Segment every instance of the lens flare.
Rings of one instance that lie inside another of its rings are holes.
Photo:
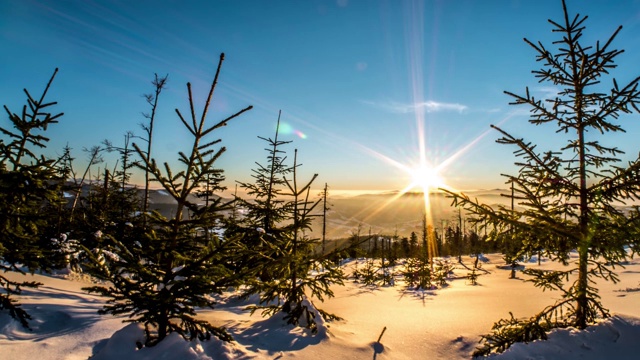
[[[365,207],[350,218],[365,223],[404,195],[410,192],[421,191],[424,195],[424,219],[427,226],[434,226],[429,194],[442,189],[454,192],[460,191],[447,184],[445,173],[450,166],[471,150],[492,131],[489,127],[460,147],[443,157],[436,159],[428,155],[435,151],[426,137],[430,130],[429,126],[431,119],[425,106],[413,106],[417,151],[409,158],[394,158],[343,135],[339,132],[331,131],[325,126],[320,126],[324,121],[312,113],[308,113],[298,109],[293,113],[288,113],[289,118],[320,135],[318,139],[328,142],[333,146],[338,146],[342,152],[350,147],[355,150],[399,170],[406,175],[407,182],[406,187],[390,196],[384,203]],[[436,90],[433,83],[425,80],[435,78],[435,62],[438,57],[438,36],[440,28],[439,13],[441,5],[437,2],[433,3],[433,11],[425,11],[425,2],[418,0],[410,0],[405,3],[404,14],[407,20],[405,24],[405,44],[407,51],[408,76],[411,80],[409,89],[413,104],[427,104],[429,98]],[[276,111],[272,103],[239,86],[224,84],[228,90],[242,98],[247,99],[265,109]],[[429,51],[429,58],[425,62],[424,29],[427,23],[433,27],[433,37]],[[288,124],[281,122],[279,131],[283,134],[292,134],[306,140],[307,135]],[[432,236],[428,236],[429,257],[437,256],[437,249]],[[496,125],[506,122],[517,113],[515,111],[505,115]],[[433,17],[425,21],[425,13],[434,13]]]
[[[294,128],[289,124],[284,122],[280,122],[280,124],[278,130],[280,134],[289,135],[293,134],[293,135],[297,136],[301,139],[306,139],[307,135],[301,131]]]

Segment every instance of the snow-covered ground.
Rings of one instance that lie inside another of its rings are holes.
[[[155,347],[136,350],[135,342],[142,340],[142,330],[137,324],[122,324],[122,318],[96,314],[104,299],[84,293],[80,288],[89,285],[87,277],[58,275],[29,275],[28,279],[44,283],[39,289],[26,289],[20,299],[26,309],[33,317],[31,324],[33,331],[25,330],[5,313],[0,311],[0,358],[16,360],[79,359],[121,360],[136,359],[428,359],[448,359],[469,358],[481,335],[488,332],[495,321],[509,315],[509,310],[517,317],[529,317],[551,303],[560,295],[553,292],[543,292],[524,280],[525,276],[519,272],[516,279],[510,279],[500,255],[487,255],[489,262],[483,263],[478,285],[470,285],[466,279],[467,269],[458,263],[448,286],[436,290],[422,291],[407,289],[401,280],[392,287],[370,287],[348,280],[344,287],[335,286],[335,297],[316,305],[345,319],[321,325],[317,335],[312,335],[305,329],[285,326],[279,317],[263,318],[257,313],[251,316],[243,310],[250,302],[237,300],[232,292],[223,295],[216,310],[200,310],[200,316],[219,326],[225,326],[237,341],[229,344],[216,340],[187,342],[173,334]],[[637,257],[619,271],[620,283],[599,283],[604,304],[611,310],[613,317],[583,331],[569,329],[552,332],[549,340],[526,344],[517,344],[496,359],[636,359],[640,353],[640,262]],[[540,268],[554,268],[560,265],[543,260]],[[535,260],[523,264],[527,267],[540,267]],[[463,264],[471,268],[472,259],[463,257]],[[13,279],[21,278],[19,274],[7,273]],[[352,269],[357,263],[352,261],[345,266]]]

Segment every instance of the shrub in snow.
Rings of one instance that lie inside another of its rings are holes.
[[[81,272],[82,270],[80,266],[80,260],[82,249],[79,242],[74,239],[68,239],[68,235],[63,233],[57,238],[51,238],[51,246],[55,257],[60,259],[54,266],[54,268],[63,268],[75,272]]]
[[[440,286],[444,286],[447,285],[447,281],[450,275],[456,267],[448,260],[437,260],[433,274],[433,278],[436,284]]]
[[[376,285],[383,281],[383,275],[381,271],[381,267],[377,265],[374,259],[369,258],[365,260],[363,264],[359,268],[357,261],[353,271],[352,275],[354,279],[366,285]]]
[[[405,263],[403,274],[405,282],[409,287],[412,287],[424,289],[431,289],[433,286],[433,282],[431,268],[429,263],[420,258],[408,258]]]
[[[479,276],[478,272],[477,274],[477,269],[475,266],[470,273],[467,274],[467,278],[469,281],[471,285],[478,285],[477,280]]]

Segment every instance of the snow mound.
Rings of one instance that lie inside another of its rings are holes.
[[[205,341],[194,340],[186,342],[178,333],[172,333],[154,347],[144,347],[138,350],[137,345],[144,343],[144,330],[142,324],[132,323],[117,331],[113,335],[106,343],[97,345],[97,353],[90,359],[95,360],[140,360],[173,359],[189,360],[236,359],[247,357],[246,353],[236,348],[232,344],[224,342],[216,338]]]
[[[579,359],[586,360],[615,359],[632,359],[638,357],[638,339],[640,339],[640,318],[617,315],[603,321],[582,331],[573,328],[565,329],[559,329],[552,331],[546,341],[536,341],[528,344],[522,343],[517,343],[513,345],[503,353],[491,356],[489,358],[502,360],[513,359]]]

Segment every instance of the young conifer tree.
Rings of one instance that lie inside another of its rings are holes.
[[[495,324],[491,334],[484,336],[484,344],[475,354],[482,355],[495,351],[502,351],[517,341],[531,341],[546,337],[546,332],[552,328],[572,326],[583,329],[600,317],[606,317],[610,315],[600,300],[594,278],[617,281],[613,267],[619,265],[630,255],[626,247],[630,244],[632,251],[637,251],[640,240],[637,236],[637,217],[625,214],[616,204],[639,198],[640,180],[640,159],[631,160],[624,166],[618,165],[622,151],[614,146],[602,145],[599,140],[604,134],[624,131],[619,124],[620,116],[638,110],[640,76],[621,86],[613,79],[611,85],[604,85],[602,81],[616,65],[613,61],[624,51],[611,48],[620,26],[604,44],[598,42],[593,46],[581,45],[586,16],[571,17],[563,0],[564,18],[559,22],[549,20],[555,33],[561,34],[554,54],[542,44],[525,40],[535,51],[542,68],[533,72],[540,82],[547,82],[559,89],[556,97],[549,99],[537,99],[527,89],[524,95],[505,92],[515,100],[510,104],[527,106],[531,112],[529,123],[542,126],[556,125],[555,133],[567,135],[567,144],[559,149],[540,152],[535,145],[494,126],[503,136],[496,142],[516,147],[517,165],[520,169],[517,175],[507,175],[508,183],[513,183],[519,208],[514,210],[503,208],[494,209],[454,193],[454,203],[462,205],[474,214],[481,225],[495,226],[492,236],[522,234],[523,249],[543,248],[546,256],[570,266],[565,270],[555,271],[527,270],[535,285],[544,289],[557,290],[562,294],[560,299],[528,320],[504,319]],[[569,255],[572,249],[578,250],[576,261]]]
[[[151,113],[143,113],[143,116],[148,120],[148,124],[141,123],[140,125],[147,137],[142,139],[147,145],[146,151],[144,153],[147,159],[151,159],[152,153],[153,133],[159,97],[164,88],[165,90],[168,79],[168,74],[163,77],[159,77],[156,73],[152,84],[154,88],[154,92],[143,95],[146,101],[151,107]],[[142,210],[145,214],[148,210],[149,200],[149,191],[150,181],[149,172],[145,170],[145,183]]]
[[[27,328],[30,317],[11,295],[20,295],[22,287],[38,287],[38,283],[25,281],[21,282],[13,281],[5,277],[3,273],[9,271],[23,272],[24,267],[30,271],[48,267],[47,261],[51,258],[44,253],[44,243],[57,234],[46,234],[53,217],[47,209],[57,209],[61,198],[59,190],[64,180],[56,166],[56,160],[37,154],[37,150],[45,148],[49,139],[42,134],[51,124],[56,124],[63,113],[54,114],[48,111],[57,102],[45,102],[45,98],[58,70],[56,69],[39,99],[33,98],[26,88],[27,102],[20,113],[13,113],[4,105],[13,129],[0,127],[3,137],[0,142],[0,310],[8,310],[10,315]]]
[[[136,155],[131,142],[134,136],[132,132],[125,132],[123,146],[118,146],[108,140],[103,140],[103,146],[94,146],[89,149],[84,149],[87,154],[88,163],[80,180],[76,180],[71,193],[75,192],[75,196],[71,207],[66,230],[73,240],[80,239],[81,247],[76,250],[74,256],[78,258],[78,263],[83,263],[86,253],[82,248],[95,252],[111,253],[113,249],[108,239],[116,238],[122,241],[137,241],[133,238],[140,236],[140,229],[131,230],[142,220],[139,215],[141,208],[140,198],[137,187],[129,185],[133,168],[137,166]],[[101,154],[105,152],[116,152],[119,156],[112,171],[105,170],[104,175],[100,172],[93,181],[87,183],[86,179],[93,167],[97,164],[104,161]],[[72,167],[72,163],[67,166]]]
[[[261,232],[270,233],[277,228],[279,224],[289,217],[291,211],[289,208],[290,204],[282,198],[287,176],[293,172],[293,168],[285,163],[286,159],[285,152],[281,147],[292,142],[278,139],[281,113],[279,112],[276,129],[275,139],[258,137],[268,143],[268,148],[264,148],[268,153],[266,166],[256,163],[258,168],[252,170],[255,183],[246,183],[240,182],[240,186],[245,189],[248,195],[254,197],[253,202],[243,202],[243,204],[248,210],[246,220],[252,224],[260,228]]]
[[[107,140],[102,141],[106,152],[114,152],[118,154],[119,158],[113,170],[108,177],[104,179],[106,185],[103,188],[104,192],[103,196],[105,200],[99,210],[103,213],[105,222],[115,230],[115,236],[120,239],[123,239],[125,235],[125,228],[136,222],[137,215],[141,212],[142,208],[138,194],[137,186],[131,186],[130,181],[133,169],[140,166],[139,162],[135,159],[136,152],[132,145],[132,140],[135,136],[132,132],[128,131],[124,134],[124,139],[122,146],[118,146]]]
[[[249,282],[245,295],[260,294],[260,305],[248,307],[252,312],[261,309],[263,315],[273,315],[281,311],[285,313],[286,323],[308,327],[315,331],[317,327],[316,316],[321,316],[325,319],[337,319],[338,317],[315,308],[307,296],[314,297],[323,302],[325,296],[332,297],[333,293],[330,286],[334,284],[342,284],[343,276],[341,269],[334,266],[330,260],[331,254],[316,254],[315,248],[320,245],[319,240],[308,237],[306,231],[311,231],[312,213],[323,199],[309,200],[311,186],[317,175],[301,187],[298,183],[297,172],[299,165],[295,154],[293,167],[285,164],[285,151],[280,147],[291,142],[278,140],[280,119],[280,113],[274,139],[261,138],[269,143],[268,166],[258,165],[258,169],[254,170],[255,183],[243,183],[239,185],[247,190],[247,194],[255,197],[250,201],[240,200],[248,212],[238,230],[243,231],[254,255],[245,258],[246,265],[255,269],[257,275],[254,281]]]
[[[69,222],[73,224],[74,218],[74,213],[81,201],[80,201],[83,197],[83,188],[87,180],[92,181],[89,177],[91,168],[95,165],[102,163],[104,160],[102,156],[104,149],[99,146],[94,146],[90,148],[84,148],[83,150],[87,155],[87,164],[83,173],[80,178],[77,177],[74,169],[73,168],[73,161],[75,160],[71,155],[71,150],[69,147],[65,148],[65,153],[63,156],[64,165],[69,169],[71,179],[70,180],[73,184],[69,190],[69,192],[73,194],[73,200],[69,214]]]
[[[128,315],[126,322],[138,322],[144,324],[146,336],[145,346],[152,346],[163,340],[168,334],[175,332],[187,339],[206,339],[212,334],[224,340],[232,340],[228,332],[195,317],[196,308],[213,307],[215,303],[210,294],[219,292],[236,283],[238,275],[229,268],[237,241],[228,238],[223,241],[215,242],[201,230],[211,226],[228,206],[219,199],[206,206],[199,206],[194,195],[212,175],[220,172],[213,165],[225,151],[225,147],[214,148],[221,140],[209,140],[211,133],[246,111],[251,110],[250,106],[211,126],[205,123],[224,57],[222,53],[202,114],[197,119],[190,84],[187,84],[191,119],[187,121],[176,108],[180,121],[194,138],[189,153],[179,152],[179,162],[182,168],[175,174],[167,162],[162,170],[155,160],[147,157],[146,152],[134,144],[138,156],[142,162],[142,169],[148,171],[160,185],[177,203],[173,217],[168,219],[156,212],[150,214],[142,235],[126,241],[112,237],[108,239],[115,255],[110,262],[94,261],[94,275],[108,282],[85,289],[109,298],[101,313],[122,314]]]

